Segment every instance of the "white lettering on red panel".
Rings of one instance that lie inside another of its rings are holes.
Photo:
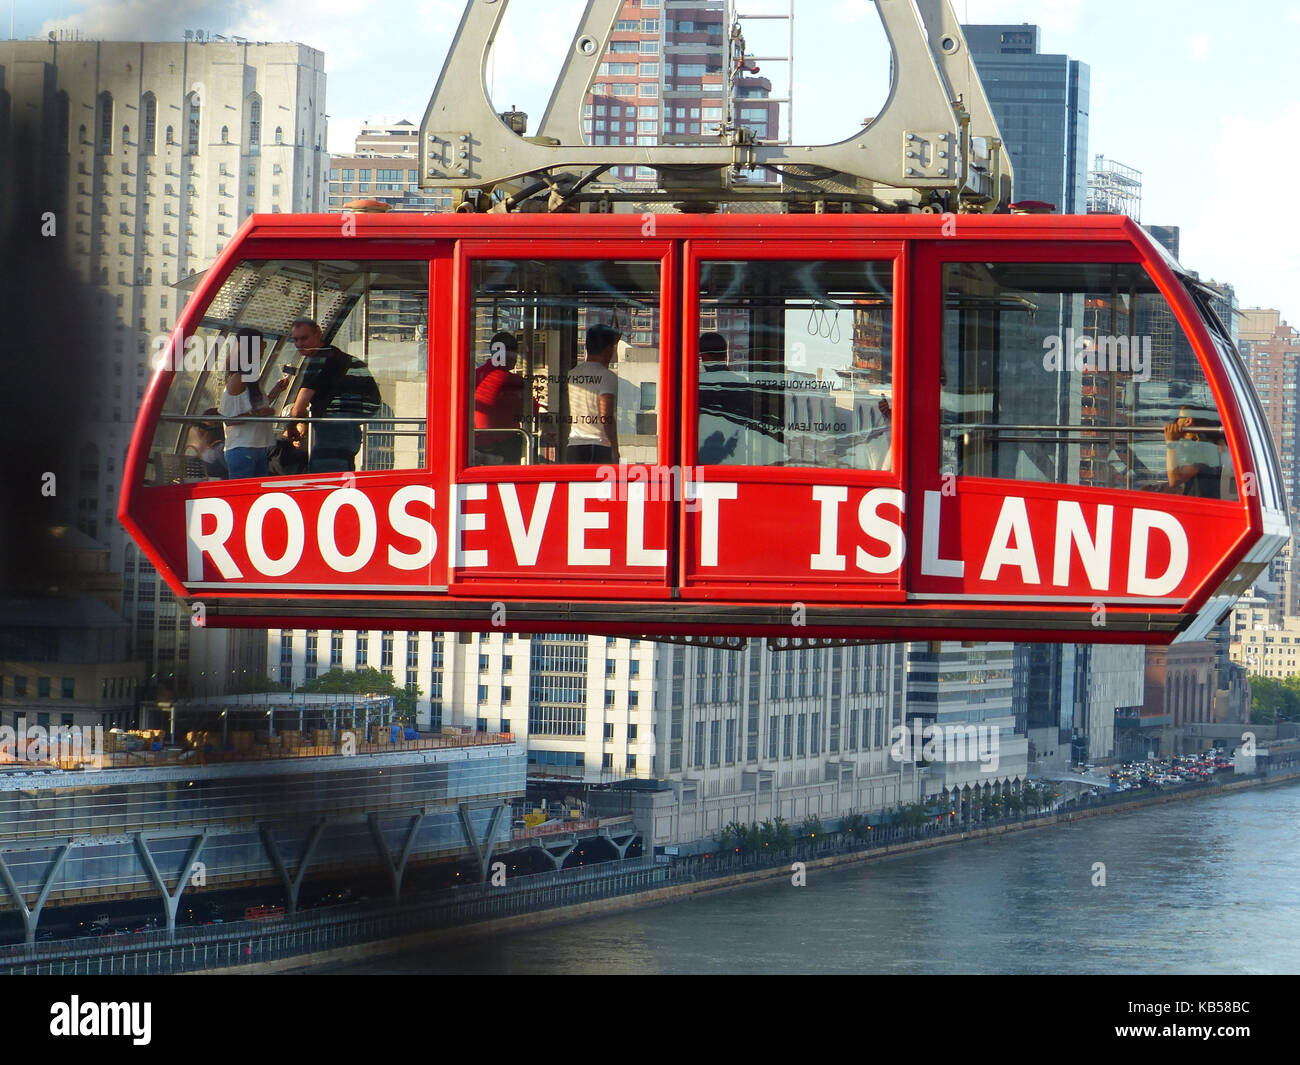
[[[662,504],[649,500],[645,484],[631,484],[621,500],[607,483],[546,483],[529,486],[511,484],[454,484],[440,515],[436,490],[428,485],[402,485],[385,498],[383,489],[340,488],[324,491],[188,499],[185,504],[185,557],[189,581],[282,578],[310,583],[317,578],[351,577],[355,583],[399,584],[415,571],[433,567],[439,550],[438,522],[445,528],[448,567],[490,576],[532,569],[561,574],[565,568],[596,567],[633,574],[669,566]],[[1172,595],[1189,574],[1189,535],[1177,516],[1166,511],[1015,496],[966,502],[965,525],[958,523],[963,500],[927,490],[923,502],[919,534],[921,577],[965,582],[960,591],[1061,590],[1157,598]],[[894,488],[853,489],[822,485],[792,491],[803,498],[802,510],[771,505],[773,487],[699,481],[685,485],[695,573],[725,580],[777,574],[793,579],[899,576],[909,553],[906,494]]]

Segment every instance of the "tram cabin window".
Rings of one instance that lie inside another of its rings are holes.
[[[698,427],[698,462],[703,465],[788,466],[886,471],[892,468],[893,280],[892,261],[723,261],[700,264]]]
[[[426,461],[428,309],[428,262],[246,261],[238,264],[204,313],[201,325],[179,350],[159,349],[154,363],[174,370],[150,456],[149,484],[169,484],[200,480],[335,472],[422,468]],[[219,449],[233,452],[237,444],[245,456],[266,453],[266,464],[217,461]],[[284,443],[286,430],[297,446]],[[299,326],[313,322],[320,332]]]
[[[1197,357],[1164,297],[1140,265],[1100,263],[970,263],[948,263],[944,268],[943,359],[941,369],[941,473],[1157,492],[1235,500],[1239,495],[1220,415]]]
[[[658,460],[658,426],[655,408],[660,372],[660,266],[658,262],[607,260],[483,260],[472,263],[472,348],[466,355],[470,369],[468,393],[469,463],[478,466],[608,462],[655,464]]]

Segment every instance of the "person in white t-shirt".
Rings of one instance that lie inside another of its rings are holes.
[[[622,334],[619,330],[604,324],[594,324],[586,332],[587,358],[572,369],[567,377],[567,391],[571,426],[566,451],[566,461],[575,464],[618,464],[619,456],[616,416],[617,377],[609,368]]]
[[[231,352],[225,387],[219,401],[218,409],[225,422],[225,450],[230,479],[268,476],[268,450],[273,442],[273,425],[269,422],[242,421],[250,417],[271,417],[274,413],[271,402],[290,385],[290,380],[287,376],[278,381],[268,395],[263,395],[255,375],[247,380],[244,375],[248,367],[240,367],[237,350]],[[235,335],[241,340],[241,347],[259,355],[263,348],[263,337],[254,329],[239,329]],[[254,373],[260,370],[260,364],[252,368]]]

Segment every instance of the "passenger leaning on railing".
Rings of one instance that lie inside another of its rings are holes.
[[[361,426],[355,418],[377,414],[381,405],[378,388],[365,363],[332,346],[325,345],[320,327],[311,318],[299,318],[292,323],[290,337],[299,353],[308,359],[302,385],[294,402],[290,417],[300,419],[310,411],[313,426],[309,473],[350,472],[355,469],[355,459],[361,444]],[[294,420],[285,431],[285,438],[291,441],[302,439],[306,423]]]
[[[1211,420],[1214,412],[1194,413],[1192,407],[1180,407],[1178,420],[1165,426],[1167,477],[1171,490],[1177,493],[1200,498],[1236,499],[1236,488],[1230,454],[1222,427]]]
[[[219,402],[219,411],[225,420],[225,457],[231,479],[268,476],[268,450],[273,444],[273,427],[271,422],[243,421],[239,419],[272,417],[274,413],[271,403],[289,386],[290,380],[286,375],[274,385],[268,394],[263,394],[256,376],[261,366],[253,366],[249,379],[245,377],[246,368],[239,365],[240,351],[262,352],[264,339],[258,330],[243,328],[235,332],[241,343],[230,350],[225,387]]]
[[[228,475],[228,469],[224,451],[225,437],[219,417],[218,408],[207,408],[203,413],[205,420],[192,424],[187,435],[186,452],[196,454],[202,466],[203,474],[210,478],[225,479]]]

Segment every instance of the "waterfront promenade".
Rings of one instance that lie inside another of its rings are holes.
[[[1111,795],[1053,813],[1003,818],[975,828],[887,825],[849,840],[832,831],[815,840],[801,840],[775,854],[698,856],[682,860],[647,857],[515,878],[502,887],[479,883],[412,899],[399,909],[374,901],[303,914],[268,928],[264,922],[244,922],[167,934],[161,931],[120,937],[108,948],[59,941],[0,948],[0,971],[15,973],[144,973],[214,970],[263,972],[373,959],[423,943],[430,945],[539,927],[789,877],[796,861],[809,871],[950,846],[966,840],[982,840],[1190,799],[1205,799],[1300,778],[1300,770],[1288,766],[1271,774],[1168,789],[1159,793]]]

